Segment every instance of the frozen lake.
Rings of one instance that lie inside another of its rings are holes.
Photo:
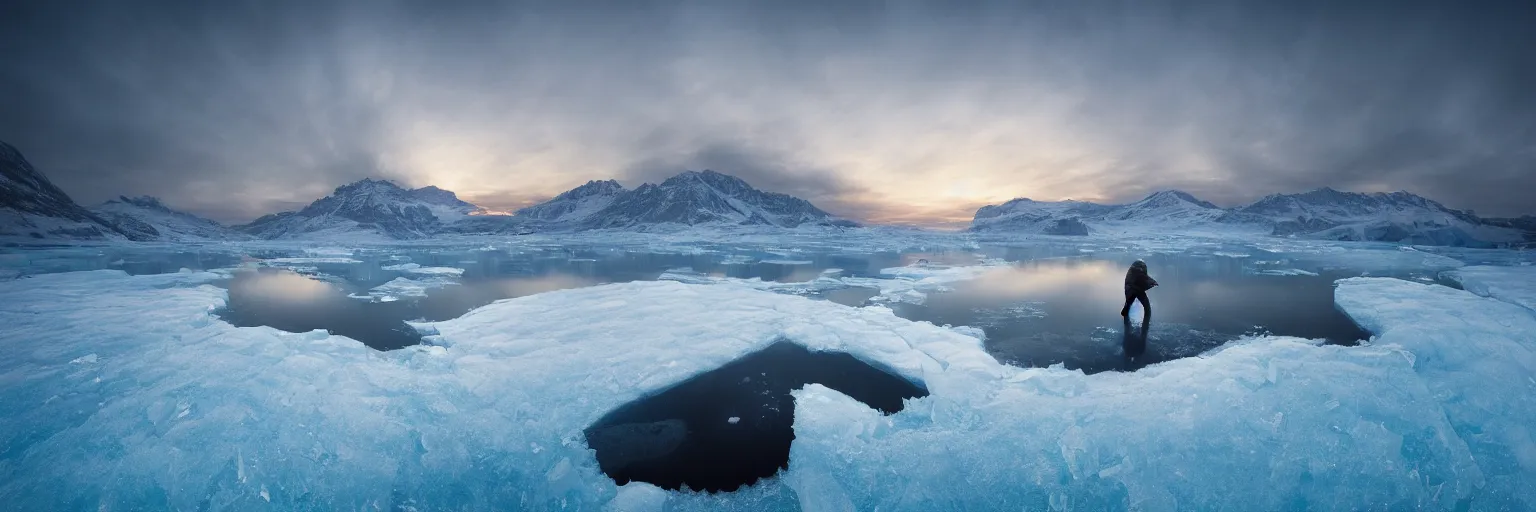
[[[346,261],[285,261],[279,266],[239,272],[228,283],[231,298],[224,316],[238,326],[266,325],[295,333],[321,329],[358,340],[377,350],[392,350],[416,344],[422,336],[405,323],[448,320],[495,301],[556,290],[614,283],[694,276],[723,284],[749,280],[780,284],[778,291],[858,307],[879,301],[880,289],[868,281],[893,278],[882,270],[901,267],[938,270],[976,266],[982,270],[925,294],[924,300],[894,300],[883,302],[900,317],[937,324],[979,327],[986,333],[986,349],[1001,361],[1025,367],[1059,365],[1088,372],[1135,369],[1161,361],[1195,355],[1242,336],[1270,333],[1351,345],[1370,336],[1333,305],[1333,280],[1365,274],[1362,270],[1328,269],[1320,273],[1291,268],[1276,270],[1280,261],[1246,254],[1159,254],[1147,257],[1162,285],[1153,291],[1154,319],[1142,325],[1139,304],[1134,306],[1131,330],[1116,313],[1122,302],[1122,280],[1130,253],[1030,252],[984,246],[975,251],[943,251],[854,254],[801,253],[794,259],[747,253],[689,255],[627,251],[567,250],[519,254],[496,250],[452,251],[415,251],[347,256]],[[421,268],[444,269],[455,279],[417,279]],[[812,283],[831,271],[844,282]],[[398,284],[402,278],[420,286],[408,290]]]
[[[638,236],[618,244],[545,239],[356,248],[254,244],[0,248],[0,340],[12,355],[0,365],[0,499],[29,509],[134,508],[522,509],[729,510],[1187,509],[1445,508],[1516,509],[1536,499],[1526,426],[1535,420],[1536,270],[1529,252],[1260,239],[994,239],[951,234],[900,235],[869,231],[846,238]],[[1149,323],[1119,318],[1125,267],[1144,258],[1158,281]]]

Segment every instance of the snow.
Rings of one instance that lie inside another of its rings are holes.
[[[56,242],[60,239],[92,239],[123,240],[124,236],[104,226],[93,222],[72,220],[67,218],[40,215],[28,212],[22,212],[0,207],[0,239],[13,237],[24,241],[37,233]]]
[[[1470,266],[1447,272],[1447,276],[1461,284],[1466,290],[1481,296],[1494,298],[1502,301],[1521,306],[1536,313],[1536,266],[1505,267],[1501,266]]]
[[[1464,287],[1489,282],[1488,297],[1452,288],[1377,277],[1340,280],[1336,294],[1339,307],[1376,336],[1362,347],[1343,347],[1286,337],[1247,337],[1201,355],[1154,365],[1130,374],[1003,366],[984,351],[979,329],[907,321],[878,306],[857,308],[764,291],[789,284],[699,276],[698,283],[635,282],[549,292],[492,303],[451,321],[411,324],[426,335],[425,345],[383,353],[326,332],[288,333],[265,327],[237,328],[217,318],[227,292],[210,284],[228,274],[204,271],[131,277],[119,271],[71,272],[0,281],[0,348],[0,502],[16,509],[326,509],[885,510],[1524,509],[1536,501],[1536,364],[1536,317],[1520,305],[1508,269],[1457,268]],[[924,385],[930,393],[890,417],[815,383],[797,391],[790,469],[738,492],[709,495],[666,491],[641,482],[618,486],[599,472],[580,432],[608,411],[781,340],[845,353]],[[883,279],[822,277],[815,286],[883,281],[882,293],[927,293],[1007,264],[992,261],[969,267],[914,266],[882,270]],[[1386,256],[1384,265],[1436,263],[1421,252],[1361,250],[1360,261]]]

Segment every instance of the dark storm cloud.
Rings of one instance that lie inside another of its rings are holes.
[[[894,222],[956,222],[978,205],[1018,196],[1125,201],[1164,188],[1181,188],[1223,205],[1323,186],[1357,190],[1408,190],[1484,214],[1534,213],[1528,191],[1536,188],[1536,38],[1536,2],[1450,2],[329,2],[11,2],[0,8],[0,139],[14,144],[78,200],[89,204],[120,194],[159,194],[170,204],[225,220],[241,220],[306,202],[366,175],[436,185],[510,209],[592,179],[618,178],[632,185],[703,167],[736,175],[761,188],[802,196],[838,214]]]

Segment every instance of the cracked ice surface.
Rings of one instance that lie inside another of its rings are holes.
[[[1447,276],[1461,284],[1466,290],[1481,296],[1490,297],[1521,306],[1536,314],[1536,266],[1470,266],[1447,272]]]
[[[1526,424],[1535,424],[1530,340],[1536,321],[1515,306],[1449,288],[1385,279],[1351,279],[1339,284],[1339,304],[1379,338],[1361,347],[1322,346],[1295,338],[1249,337],[1205,354],[1128,373],[1085,374],[1054,368],[1022,369],[998,364],[973,336],[893,316],[884,307],[855,308],[735,286],[640,282],[558,291],[492,303],[455,320],[419,325],[430,344],[381,354],[343,337],[229,326],[211,313],[225,301],[212,272],[127,277],[116,270],[57,274],[0,282],[0,344],[9,354],[0,363],[0,502],[21,510],[77,509],[320,508],[735,510],[1255,509],[1474,508],[1529,508],[1535,488]],[[619,488],[599,472],[580,431],[608,411],[782,339],[818,350],[839,350],[926,385],[931,394],[888,417],[819,384],[799,390],[790,469],[741,492],[708,495],[667,492],[639,482]]]
[[[1470,450],[1488,483],[1482,508],[1529,509],[1536,505],[1536,414],[1536,316],[1519,306],[1445,287],[1391,279],[1352,278],[1337,282],[1336,303],[1363,327],[1375,334],[1374,345],[1398,345],[1414,355],[1414,368],[1443,407],[1443,411]]]

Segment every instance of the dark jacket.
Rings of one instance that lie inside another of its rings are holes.
[[[1149,276],[1147,267],[1145,263],[1138,260],[1131,266],[1126,275],[1124,283],[1124,291],[1127,296],[1137,295],[1145,292],[1158,285],[1155,279]]]

